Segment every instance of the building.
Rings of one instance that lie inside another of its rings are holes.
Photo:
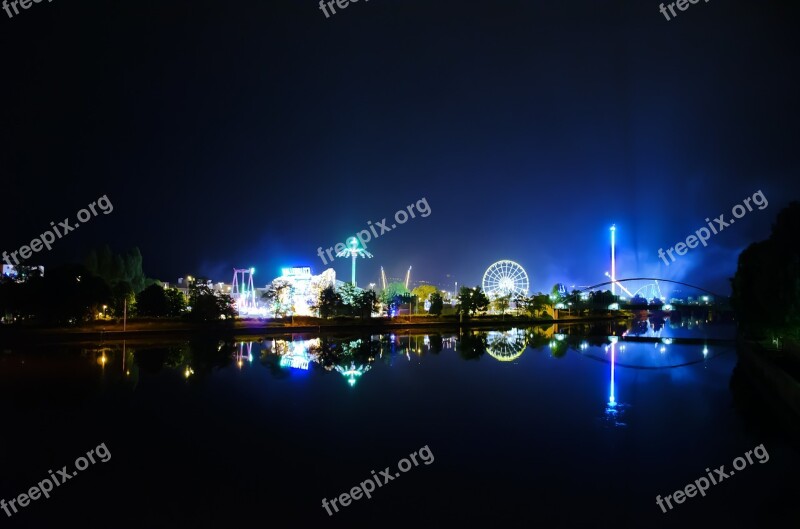
[[[6,276],[10,278],[16,279],[18,275],[16,268],[12,265],[2,264],[2,275]],[[34,266],[30,268],[38,268],[40,276],[44,276],[44,270],[45,272],[44,266]]]

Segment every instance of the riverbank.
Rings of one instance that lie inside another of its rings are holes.
[[[300,317],[284,319],[240,319],[227,323],[199,323],[182,320],[131,320],[124,327],[121,322],[101,321],[77,327],[63,328],[12,327],[0,327],[0,344],[37,343],[54,343],[115,340],[142,338],[184,338],[196,335],[213,336],[243,336],[308,333],[335,334],[341,332],[364,331],[374,332],[430,329],[438,331],[456,331],[460,328],[511,328],[517,326],[576,323],[609,323],[630,318],[628,313],[619,312],[580,317],[562,316],[557,319],[547,319],[518,316],[481,316],[462,321],[454,316],[433,317],[429,316],[414,316],[398,318],[342,318],[326,319],[307,317]]]

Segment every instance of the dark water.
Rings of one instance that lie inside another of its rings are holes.
[[[103,442],[112,458],[97,462],[9,518],[0,510],[0,517],[8,527],[54,527],[67,521],[83,527],[403,527],[489,526],[494,527],[693,527],[701,523],[739,527],[796,522],[796,473],[800,459],[778,431],[750,421],[736,409],[730,383],[736,359],[732,344],[669,343],[675,336],[731,338],[733,329],[683,321],[683,325],[640,324],[627,331],[658,338],[654,343],[615,343],[607,337],[613,329],[576,327],[540,328],[489,333],[328,337],[298,336],[244,343],[197,339],[189,343],[119,343],[5,350],[0,358],[3,413],[1,497],[10,500],[63,467]],[[770,460],[753,464],[664,514],[656,504],[656,495],[666,496],[701,477],[762,444]],[[398,461],[427,446],[408,471],[329,517],[322,505],[387,468],[397,475]]]

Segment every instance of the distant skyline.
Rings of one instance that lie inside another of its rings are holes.
[[[235,268],[256,267],[256,284],[263,285],[287,266],[311,266],[316,274],[324,268],[316,249],[328,247],[426,196],[432,214],[406,223],[367,244],[374,258],[358,261],[359,284],[377,281],[381,267],[396,277],[413,265],[412,278],[438,283],[448,273],[461,284],[475,286],[491,263],[506,258],[520,263],[530,275],[531,291],[548,290],[556,282],[580,285],[600,283],[609,267],[608,227],[617,224],[618,277],[651,276],[685,281],[727,294],[739,251],[766,237],[778,211],[800,195],[796,149],[798,142],[797,4],[787,1],[757,3],[740,0],[692,10],[667,23],[654,3],[536,2],[513,0],[497,5],[471,1],[373,0],[325,19],[316,2],[230,4],[179,0],[168,5],[129,2],[90,6],[59,1],[0,22],[6,82],[0,85],[0,172],[3,176],[0,251],[16,250],[103,194],[114,204],[114,214],[97,218],[35,257],[45,267],[80,259],[93,247],[108,243],[117,253],[138,245],[147,275],[170,282],[191,273],[229,282]],[[758,190],[769,199],[769,208],[755,211],[668,266],[657,255]],[[349,280],[349,260],[335,260],[338,279]]]

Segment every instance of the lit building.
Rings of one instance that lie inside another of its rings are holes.
[[[282,275],[272,281],[271,286],[278,291],[279,298],[276,302],[286,307],[290,307],[290,312],[295,315],[306,316],[316,315],[311,307],[316,304],[321,291],[326,288],[332,286],[339,288],[345,284],[336,280],[336,274],[334,269],[330,268],[318,275],[313,275],[311,267],[293,267],[282,269]]]
[[[10,278],[17,278],[18,274],[16,268],[12,265],[2,264],[2,274]],[[34,266],[33,268],[38,268],[40,276],[44,276],[44,266]]]

